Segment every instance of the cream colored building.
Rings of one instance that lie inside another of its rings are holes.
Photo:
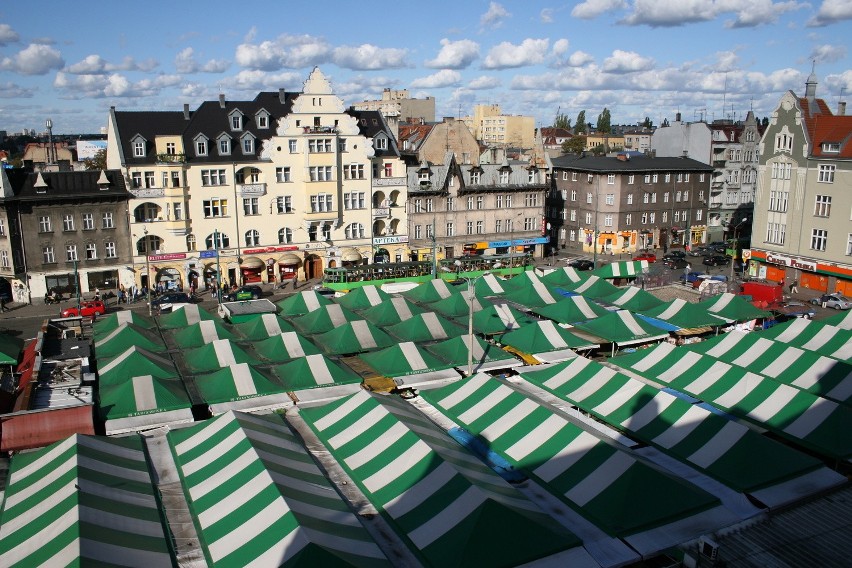
[[[353,104],[352,108],[356,110],[367,110],[380,112],[396,136],[400,124],[405,122],[430,123],[435,121],[435,97],[428,97],[421,99],[411,98],[408,90],[396,90],[385,87],[380,100],[361,101]]]
[[[473,133],[475,138],[487,146],[507,146],[523,148],[530,148],[534,145],[535,131],[534,117],[529,116],[509,115],[502,114],[500,105],[496,104],[490,105],[475,105],[473,117],[468,116],[461,119],[465,122]]]

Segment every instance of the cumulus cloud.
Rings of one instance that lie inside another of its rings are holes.
[[[382,48],[369,44],[363,44],[359,46],[341,46],[333,50],[332,62],[340,67],[355,70],[373,70],[403,68],[407,66],[406,61],[407,50],[398,48]]]
[[[465,39],[454,42],[448,39],[442,39],[440,43],[442,47],[435,59],[425,62],[425,66],[430,68],[449,69],[462,69],[468,67],[473,61],[479,57],[479,44],[473,41]]]
[[[710,2],[703,0],[635,0],[632,12],[619,23],[630,25],[647,25],[653,27],[674,27],[693,23],[710,21],[726,14],[734,14],[734,19],[726,22],[725,26],[729,28],[753,27],[776,22],[781,14],[805,6],[794,0],[775,2],[771,0],[717,0]]]
[[[431,89],[448,87],[458,85],[461,81],[461,74],[454,70],[443,69],[431,75],[413,80],[410,85],[413,88],[418,88]]]
[[[817,13],[812,19],[808,21],[807,25],[811,27],[820,27],[825,26],[845,20],[852,19],[852,3],[847,0],[824,0]]]
[[[826,44],[826,45],[815,46],[808,57],[808,60],[815,61],[819,63],[825,63],[837,61],[846,58],[847,50],[845,46],[839,45],[835,46]]]
[[[292,89],[301,88],[305,78],[302,73],[296,72],[269,73],[258,70],[242,70],[235,75],[225,79],[219,84],[221,88],[229,91],[234,90],[239,91],[243,91],[256,94],[259,91],[263,91],[276,90],[280,88],[288,88]]]
[[[25,75],[43,75],[53,70],[63,68],[65,63],[59,51],[49,46],[41,44],[30,44],[29,46],[11,57],[6,57],[0,60],[0,70],[10,71]]]
[[[470,89],[478,90],[491,89],[496,88],[501,86],[501,82],[500,79],[494,76],[487,76],[483,75],[472,80],[466,82],[466,86]]]
[[[181,85],[182,79],[179,75],[159,75],[139,81],[134,83],[122,74],[91,74],[75,75],[61,71],[54,78],[53,86],[63,92],[63,98],[70,99],[117,97],[125,98],[158,96],[164,89]]]
[[[493,28],[495,29],[501,27],[505,19],[509,18],[512,15],[500,4],[494,1],[490,2],[488,11],[480,17],[480,25],[482,29],[489,28]]]
[[[713,65],[714,70],[725,72],[734,71],[737,67],[739,63],[739,57],[735,51],[724,51],[715,53],[715,62]]]
[[[111,73],[117,71],[142,71],[149,72],[159,65],[155,60],[151,59],[140,62],[136,62],[132,57],[128,56],[122,59],[121,63],[115,64],[111,63],[98,55],[93,54],[87,56],[79,62],[73,64],[64,69],[65,72],[73,74],[100,74]]]
[[[550,8],[542,9],[539,15],[540,22],[546,24],[552,23],[554,20],[554,10]]]
[[[27,88],[11,82],[0,83],[0,98],[33,98],[36,89]]]
[[[236,62],[241,66],[250,69],[257,69],[271,71],[287,68],[295,69],[324,64],[330,60],[333,49],[325,40],[308,35],[282,35],[274,40],[264,41],[258,44],[253,43],[254,32],[249,32],[245,42],[237,46],[235,57]]]
[[[187,74],[200,72],[213,73],[222,73],[230,66],[230,62],[225,60],[218,60],[212,59],[201,65],[196,59],[193,47],[187,47],[178,53],[175,58],[174,64],[177,72]]]
[[[581,19],[592,19],[604,13],[623,9],[627,7],[625,0],[587,0],[575,6],[572,10],[571,16]]]
[[[555,56],[560,57],[567,53],[570,44],[568,40],[563,38],[556,41],[553,45],[552,50],[552,54]]]
[[[572,67],[579,67],[590,64],[594,61],[594,57],[592,55],[580,50],[578,50],[569,57],[567,61],[568,65]]]
[[[727,28],[744,28],[775,23],[782,14],[802,7],[797,1],[776,2],[769,0],[720,0],[717,4],[720,13],[725,12],[731,12],[735,15],[735,19],[724,23]]]
[[[630,73],[652,69],[654,65],[653,59],[642,57],[638,53],[619,50],[615,50],[611,56],[605,59],[603,66],[604,71],[610,73]]]
[[[4,46],[9,44],[14,43],[20,40],[19,33],[15,32],[9,24],[0,24],[0,46]]]
[[[490,69],[516,68],[528,65],[534,65],[542,63],[548,53],[549,39],[526,39],[519,46],[508,42],[502,42],[491,49],[483,62],[483,68]]]

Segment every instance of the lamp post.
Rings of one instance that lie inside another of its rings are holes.
[[[475,298],[475,286],[477,281],[481,278],[492,272],[486,271],[479,275],[472,277],[462,277],[467,281],[468,285],[467,296],[469,312],[468,317],[468,337],[467,348],[468,346],[467,378],[473,375],[473,342],[474,338],[473,327],[473,302]],[[460,271],[461,263],[458,259],[455,263],[458,272]],[[498,262],[491,266],[495,268],[500,268],[500,263]]]
[[[215,289],[217,296],[217,302],[221,304],[222,297],[222,293],[221,286],[222,288],[221,268],[220,263],[219,240],[218,230],[214,230],[214,241],[213,245],[216,252],[216,270],[217,286],[216,284]]]
[[[735,225],[733,233],[733,237],[732,248],[733,252],[731,262],[731,271],[730,278],[733,282],[734,272],[734,266],[737,255],[737,247],[738,243],[737,236],[737,232],[740,226],[748,220],[748,217],[742,219],[739,223]]]
[[[151,291],[150,264],[148,233],[147,226],[143,226],[143,237],[145,244],[144,251],[145,249],[146,271],[146,277],[147,299],[149,316],[152,316]]]

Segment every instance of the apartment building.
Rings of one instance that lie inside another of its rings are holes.
[[[496,104],[488,105],[475,105],[473,116],[463,117],[462,119],[471,131],[476,139],[486,146],[508,146],[520,148],[530,148],[534,145],[535,129],[534,116],[507,115],[502,113],[500,105]]]
[[[400,124],[408,122],[425,124],[435,122],[435,97],[426,97],[422,99],[411,98],[409,91],[404,89],[400,90],[384,88],[381,99],[357,102],[352,105],[353,110],[370,111],[377,111],[381,113],[393,133],[397,135]]]

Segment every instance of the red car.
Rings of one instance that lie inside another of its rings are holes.
[[[106,313],[106,307],[102,301],[85,301],[80,304],[80,314],[76,306],[67,308],[61,312],[61,317],[74,317],[80,315],[83,317],[94,317],[102,315]]]
[[[633,261],[640,261],[644,260],[650,263],[654,263],[657,258],[655,254],[646,252],[645,253],[641,253],[633,257]]]

